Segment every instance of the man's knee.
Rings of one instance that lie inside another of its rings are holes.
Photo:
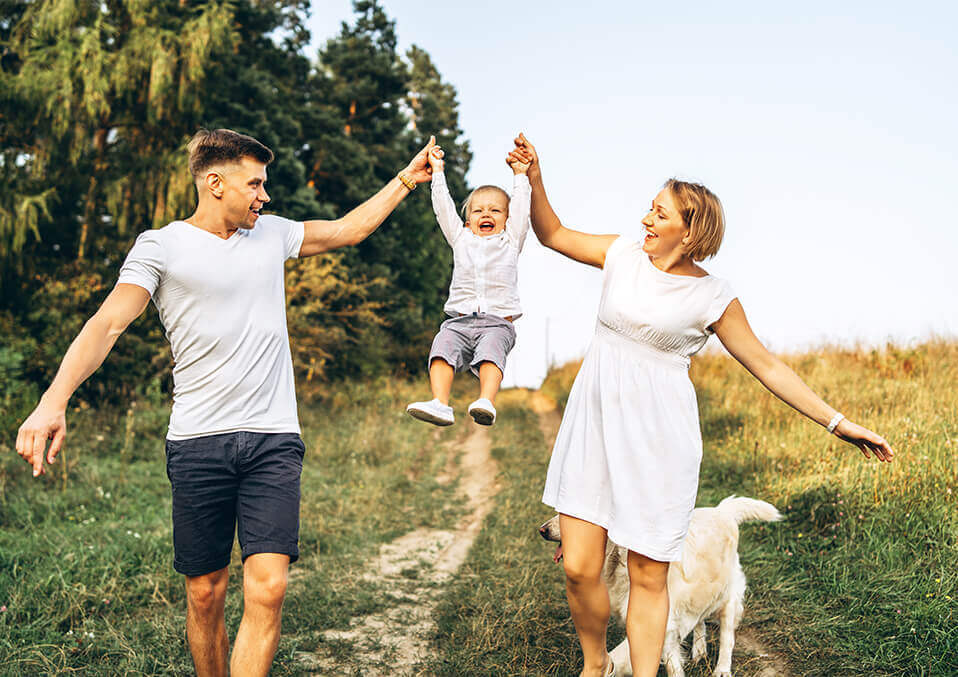
[[[272,562],[270,566],[248,566],[245,573],[244,596],[247,603],[254,603],[264,606],[277,608],[281,607],[287,590],[288,574],[288,567]]]
[[[186,578],[186,584],[188,603],[189,607],[196,613],[203,615],[215,613],[224,606],[228,577],[228,570],[224,569],[208,574]]]

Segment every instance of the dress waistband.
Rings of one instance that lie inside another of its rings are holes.
[[[619,332],[598,320],[596,326],[596,336],[608,341],[615,343],[644,357],[648,357],[665,365],[688,369],[690,365],[690,359],[685,356],[675,353],[662,350],[650,344],[628,336]]]

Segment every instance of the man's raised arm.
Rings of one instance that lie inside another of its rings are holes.
[[[428,153],[436,146],[434,137],[430,137],[429,142],[411,161],[403,171],[390,181],[376,194],[341,218],[332,221],[316,220],[306,221],[303,243],[298,256],[302,257],[315,255],[344,246],[355,245],[362,241],[374,231],[417,184],[429,180],[431,176],[431,169],[428,162]]]
[[[34,410],[19,428],[16,443],[17,454],[33,466],[33,477],[45,473],[44,455],[47,439],[53,440],[46,455],[46,463],[53,463],[63,444],[66,433],[65,413],[68,401],[78,386],[102,364],[120,335],[145,309],[150,299],[149,291],[137,285],[120,283],[116,286],[93,316],[88,320],[67,351],[53,381]]]

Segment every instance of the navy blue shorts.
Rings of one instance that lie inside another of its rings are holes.
[[[229,566],[234,530],[238,535],[243,561],[252,554],[269,553],[287,554],[291,563],[298,559],[300,480],[305,446],[297,433],[268,433],[236,432],[166,442],[167,473],[172,486],[172,511],[175,571],[188,576],[200,576]]]

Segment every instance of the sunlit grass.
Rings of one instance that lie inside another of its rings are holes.
[[[193,671],[185,642],[185,603],[182,576],[173,572],[169,484],[165,474],[163,439],[169,410],[164,402],[142,402],[118,411],[74,410],[69,415],[70,436],[61,461],[37,481],[30,477],[30,469],[8,448],[0,448],[0,676],[79,673],[101,675],[127,674],[188,675]],[[351,618],[383,605],[383,591],[361,577],[363,563],[378,552],[379,544],[422,525],[447,528],[458,516],[453,484],[439,485],[434,478],[447,463],[448,443],[458,432],[440,431],[407,418],[403,406],[423,393],[424,385],[384,379],[331,386],[321,401],[300,406],[307,452],[302,483],[300,562],[294,565],[284,616],[284,633],[271,675],[302,674],[294,654],[316,648],[321,630],[347,626]],[[230,636],[234,635],[241,613],[239,548],[235,549],[230,571],[232,580],[226,611]]]
[[[698,505],[709,505],[734,492],[774,502],[786,516],[784,524],[744,528],[741,551],[751,590],[745,613],[765,639],[785,652],[799,675],[869,674],[958,674],[958,462],[958,343],[939,341],[908,348],[892,346],[871,350],[829,348],[783,358],[822,397],[853,420],[885,436],[897,452],[893,464],[866,461],[856,448],[841,442],[776,399],[730,357],[716,352],[695,358],[690,374],[698,393],[704,449]],[[544,387],[564,398],[578,365],[568,365],[551,375]]]

